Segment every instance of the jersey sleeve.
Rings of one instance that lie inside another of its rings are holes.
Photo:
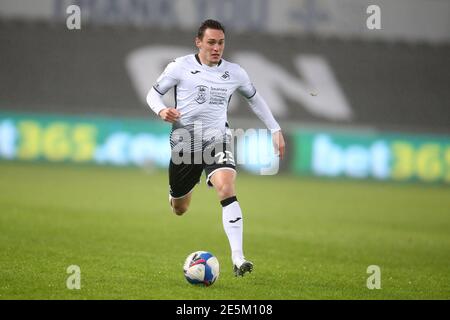
[[[258,117],[266,126],[273,133],[281,130],[279,125],[273,116],[270,109],[265,101],[256,90],[256,89],[251,82],[247,73],[243,68],[240,68],[241,74],[241,85],[237,88],[238,92],[246,98],[252,110]]]
[[[237,90],[241,95],[247,99],[251,99],[256,93],[256,89],[252,83],[251,82],[249,77],[247,73],[244,69],[240,67],[240,85],[237,89]]]
[[[180,75],[181,71],[180,62],[175,60],[169,63],[163,72],[157,80],[153,87],[159,94],[163,95],[167,93],[170,89],[179,83],[180,79]]]

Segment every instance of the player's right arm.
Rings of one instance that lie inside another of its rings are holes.
[[[157,80],[156,84],[152,87],[147,95],[146,101],[150,107],[162,120],[173,123],[177,121],[180,116],[180,112],[175,108],[166,106],[163,101],[162,98],[170,89],[179,83],[178,70],[176,61],[169,63],[169,64],[161,75]]]

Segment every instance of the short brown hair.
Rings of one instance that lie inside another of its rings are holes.
[[[198,30],[197,37],[200,39],[202,39],[204,35],[205,30],[209,28],[212,29],[218,30],[222,30],[225,34],[225,29],[223,25],[219,22],[215,20],[209,19],[207,20],[205,20],[200,26]]]

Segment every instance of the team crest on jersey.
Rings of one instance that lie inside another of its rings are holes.
[[[220,77],[224,80],[228,80],[230,79],[230,75],[228,71],[225,71],[223,75]]]
[[[206,100],[207,90],[208,88],[206,86],[200,85],[196,87],[197,89],[197,96],[195,100],[197,102],[200,104],[203,104]]]

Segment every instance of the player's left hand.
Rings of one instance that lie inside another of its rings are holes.
[[[275,151],[275,155],[276,153],[280,158],[282,160],[284,156],[285,150],[285,143],[283,135],[281,131],[278,131],[272,134],[273,143]]]

